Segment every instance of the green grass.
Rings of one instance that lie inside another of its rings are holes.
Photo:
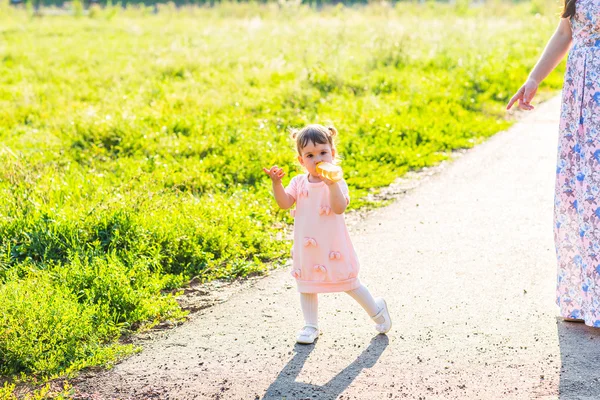
[[[457,6],[398,3],[394,9],[381,4],[360,8],[329,7],[318,12],[306,6],[224,4],[213,9],[163,7],[157,16],[143,8],[93,9],[88,17],[64,16],[38,17],[0,5],[0,282],[0,376],[41,381],[94,365],[104,365],[135,350],[117,343],[120,336],[165,319],[181,319],[184,315],[169,292],[191,277],[231,279],[261,272],[288,254],[289,213],[277,210],[261,167],[276,164],[288,170],[288,179],[300,171],[286,129],[310,123],[333,123],[340,133],[339,149],[353,199],[352,207],[373,206],[365,197],[407,171],[438,163],[454,149],[470,147],[510,125],[502,108],[527,75],[557,24],[557,5],[536,2],[513,6],[493,2],[484,8],[470,9],[460,2]],[[545,82],[548,90],[560,89],[563,66]],[[548,15],[535,15],[544,8]]]

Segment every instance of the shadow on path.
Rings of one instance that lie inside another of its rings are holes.
[[[389,338],[385,335],[377,335],[371,341],[368,347],[349,365],[323,386],[300,382],[295,382],[309,355],[315,348],[315,344],[306,346],[297,344],[294,349],[295,355],[284,368],[273,383],[269,386],[262,400],[288,398],[292,399],[307,398],[316,398],[325,400],[332,399],[336,399],[356,378],[364,368],[369,368],[373,367],[389,343]]]
[[[589,327],[582,323],[564,321],[558,316],[557,323],[561,360],[559,392],[559,399],[565,400],[600,399],[600,328]]]

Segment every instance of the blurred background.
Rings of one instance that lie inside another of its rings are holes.
[[[122,338],[163,321],[183,321],[187,313],[176,303],[177,290],[195,277],[197,281],[230,280],[264,273],[285,263],[291,244],[288,238],[292,220],[287,211],[278,211],[262,168],[277,164],[287,170],[286,182],[301,171],[288,130],[312,123],[333,124],[338,130],[342,165],[352,196],[351,208],[378,207],[387,203],[373,195],[408,171],[437,164],[458,149],[469,148],[509,126],[515,119],[504,112],[506,102],[525,80],[558,23],[562,4],[551,0],[520,1],[385,2],[291,1],[254,2],[187,1],[163,3],[148,1],[34,1],[0,0],[0,343],[0,397],[50,396],[46,383],[90,366],[105,366],[137,350]],[[543,83],[539,100],[559,93],[564,69],[562,65]]]

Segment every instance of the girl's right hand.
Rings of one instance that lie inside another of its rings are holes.
[[[269,169],[267,169],[263,167],[263,171],[270,177],[274,184],[275,183],[280,183],[284,175],[285,177],[285,172],[280,168],[276,166],[274,166]]]
[[[531,110],[535,108],[530,104],[530,102],[536,94],[539,85],[540,84],[533,79],[529,78],[525,83],[510,100],[506,108],[508,110],[512,107],[515,102],[519,101],[519,108],[526,110]]]

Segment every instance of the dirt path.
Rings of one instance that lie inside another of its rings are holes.
[[[194,314],[189,322],[144,345],[144,350],[111,370],[79,381],[76,386],[83,398],[240,399],[378,399],[397,398],[422,399],[600,399],[600,330],[557,320],[555,304],[555,260],[552,233],[553,184],[560,99],[555,97],[512,128],[473,150],[388,207],[377,211],[362,223],[354,225],[351,232],[362,265],[361,279],[374,294],[386,297],[394,320],[394,329],[386,336],[377,336],[367,315],[345,293],[320,296],[320,322],[323,334],[314,346],[295,345],[295,333],[302,325],[298,296],[288,271],[280,270],[244,289],[225,302]]]

